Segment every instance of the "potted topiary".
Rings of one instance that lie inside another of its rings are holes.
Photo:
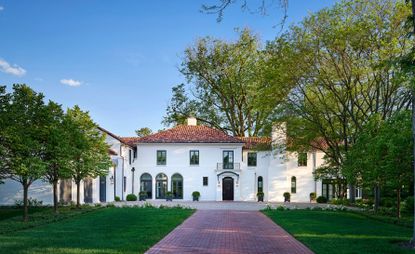
[[[173,193],[169,191],[167,192],[166,193],[166,201],[172,201],[173,197]]]
[[[134,194],[129,194],[126,196],[126,200],[129,201],[137,201],[137,196]]]
[[[283,197],[284,195],[284,202],[290,202],[290,193],[288,192],[284,192]]]
[[[257,198],[258,202],[263,202],[264,200],[264,192],[261,191],[257,193]]]
[[[199,201],[200,193],[201,192],[195,191],[192,193],[193,201]]]
[[[146,201],[147,196],[147,192],[141,191],[139,193],[139,201]]]
[[[309,195],[310,199],[310,203],[317,201],[316,200],[316,193],[315,192],[311,192]]]
[[[316,200],[317,202],[318,203],[327,203],[327,198],[323,196],[319,196],[319,198],[318,196]]]
[[[120,200],[120,197],[119,196],[115,196],[114,200],[117,202],[121,201]]]

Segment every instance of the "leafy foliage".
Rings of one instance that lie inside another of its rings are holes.
[[[77,105],[72,109],[68,109],[66,116],[71,131],[69,134],[69,143],[71,147],[71,175],[77,186],[77,205],[79,208],[80,202],[79,198],[80,186],[80,182],[84,179],[91,177],[92,178],[99,176],[104,176],[108,173],[108,169],[112,166],[112,163],[108,153],[109,146],[105,143],[105,135],[102,135],[98,128],[97,124],[94,123],[87,112],[83,112]]]
[[[151,129],[147,127],[143,127],[143,128],[138,129],[135,131],[138,137],[142,137],[147,136],[152,134],[152,130]]]
[[[267,57],[260,44],[259,39],[246,29],[240,32],[238,41],[230,43],[208,37],[198,40],[196,44],[186,49],[181,71],[191,85],[188,91],[183,83],[173,88],[173,95],[163,122],[167,125],[183,123],[186,118],[191,115],[203,124],[220,129],[235,136],[255,136],[261,133],[271,123],[270,118],[275,108],[275,104],[261,104],[260,100],[266,93],[265,61]],[[282,96],[274,95],[273,103],[278,99],[283,100]]]

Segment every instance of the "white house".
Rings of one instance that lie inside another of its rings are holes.
[[[284,201],[283,192],[291,192],[291,202],[308,202],[311,191],[328,198],[334,198],[336,187],[331,181],[314,181],[313,171],[324,163],[323,152],[319,151],[298,154],[285,151],[286,141],[284,127],[275,128],[271,137],[247,137],[241,138],[230,136],[219,130],[196,124],[196,118],[189,118],[187,125],[182,125],[141,138],[121,138],[102,128],[99,129],[106,134],[106,141],[110,146],[109,155],[112,159],[114,166],[108,170],[108,176],[84,180],[81,185],[81,201],[88,203],[111,202],[117,196],[123,201],[130,192],[137,195],[141,191],[146,191],[150,200],[164,199],[169,190],[173,193],[173,199],[192,200],[192,192],[201,192],[200,201],[256,201],[256,193],[264,192],[264,201]],[[5,184],[0,185],[0,204],[11,204],[22,197],[21,186],[8,179]],[[30,197],[43,200],[45,204],[52,202],[51,185],[40,180],[35,182],[29,192]],[[59,196],[61,201],[76,201],[76,186],[71,180],[60,181]]]

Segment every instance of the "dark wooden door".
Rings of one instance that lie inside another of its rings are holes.
[[[222,200],[234,200],[234,182],[233,178],[229,177],[224,177],[222,181]]]
[[[106,176],[100,176],[100,202],[106,202]]]
[[[88,178],[84,179],[84,203],[92,203],[92,180],[91,178]]]

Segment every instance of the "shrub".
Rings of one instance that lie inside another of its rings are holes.
[[[283,201],[290,201],[290,193],[288,192],[284,192],[283,195],[285,200]]]
[[[395,206],[395,199],[390,197],[382,197],[380,201],[380,206],[384,207],[388,207],[389,208]]]
[[[115,196],[114,200],[117,202],[121,201],[120,200],[120,197],[119,196]]]
[[[334,199],[330,200],[330,204],[339,205],[343,205],[347,206],[350,205],[350,201],[348,199],[344,199],[340,198],[341,199]]]
[[[195,190],[192,194],[193,197],[198,198],[200,197],[200,192],[196,191]]]
[[[126,200],[129,201],[137,201],[137,196],[134,194],[129,194],[126,196]]]
[[[29,197],[28,200],[28,206],[31,207],[38,207],[43,205],[43,201],[39,200]],[[24,201],[22,200],[15,200],[15,206],[18,207],[23,207],[24,205]]]
[[[316,200],[317,202],[318,203],[327,203],[327,198],[323,196],[319,196],[319,198],[318,196]]]
[[[151,203],[147,202],[146,202],[141,206],[144,208],[155,208]]]
[[[140,196],[147,198],[148,195],[147,192],[143,191],[140,191],[139,193],[139,197]]]
[[[370,199],[357,199],[354,204],[356,207],[363,208],[372,208],[373,206],[373,201]]]
[[[285,207],[280,205],[281,206],[279,206],[275,209],[278,211],[283,211],[287,209]]]
[[[403,203],[402,211],[409,214],[412,214],[414,210],[414,197],[412,196],[410,196],[406,198]]]

